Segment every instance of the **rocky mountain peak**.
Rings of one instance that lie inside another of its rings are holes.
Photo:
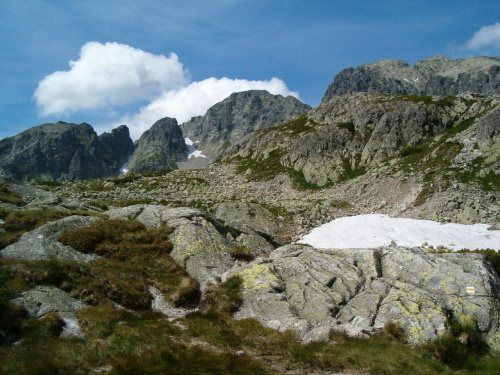
[[[91,125],[86,123],[76,124],[59,121],[34,127],[12,137],[6,138],[0,141],[0,175],[20,181],[27,182],[37,180],[58,181],[94,178],[118,174],[120,166],[124,163],[132,151],[133,145],[127,126],[122,126],[98,137]]]
[[[358,92],[367,92],[406,95],[456,95],[467,92],[484,95],[496,94],[500,93],[500,58],[483,56],[464,59],[451,60],[443,56],[435,56],[420,61],[410,66],[406,61],[398,60],[383,60],[346,69],[341,72],[335,77],[334,81],[328,88],[321,102],[326,103],[335,96]]]
[[[273,95],[263,90],[251,90],[231,94],[228,98],[210,108],[204,116],[195,117],[182,125],[184,135],[192,140],[197,141],[197,145],[210,160],[214,160],[225,149],[229,146],[236,143],[246,135],[256,130],[266,128],[277,125],[305,112],[312,108],[292,96],[284,97],[280,95]]]
[[[187,149],[181,128],[179,127],[176,119],[165,117],[154,123],[152,127],[143,134],[135,144],[135,150],[126,168],[133,172],[151,171],[158,170],[166,170],[171,169],[175,166],[175,162],[186,160],[187,156]]]

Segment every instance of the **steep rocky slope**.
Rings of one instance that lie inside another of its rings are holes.
[[[95,178],[119,174],[119,170],[133,150],[133,145],[127,126],[121,126],[109,132],[98,136],[90,125],[85,123],[77,124],[60,122],[52,124],[44,124],[27,130],[15,136],[0,140],[0,175],[25,182],[38,180],[51,181],[58,181]]]
[[[321,102],[326,103],[335,96],[359,92],[367,92],[406,95],[457,95],[461,93],[469,92],[483,95],[500,94],[500,59],[486,56],[452,60],[442,56],[435,56],[428,59],[421,60],[411,66],[406,61],[398,60],[384,60],[343,70],[335,77],[334,81],[328,88]]]
[[[409,168],[408,164],[415,162],[420,170],[427,174],[444,173],[447,168],[453,170],[457,163],[463,163],[465,159],[478,159],[481,154],[485,161],[481,164],[487,174],[498,174],[499,158],[497,146],[498,111],[499,103],[498,98],[476,99],[457,97],[400,96],[361,93],[338,97],[291,121],[276,127],[255,132],[240,143],[228,149],[221,162],[237,163],[239,169],[251,179],[258,179],[286,171],[304,186],[327,186],[363,174],[371,168],[398,164],[398,168]]]
[[[254,90],[244,92],[234,93],[224,100],[211,107],[204,116],[195,117],[181,126],[185,137],[197,142],[196,146],[206,155],[209,161],[214,160],[227,147],[236,143],[246,135],[258,129],[264,129],[279,124],[311,109],[311,107],[290,96],[273,95],[265,91]]]
[[[151,128],[143,133],[143,134],[135,144],[134,152],[129,162],[126,167],[130,172],[136,172],[162,170],[166,170],[175,168],[175,162],[186,160],[188,151],[184,139],[182,131],[178,125],[176,119],[166,117],[155,122]]]

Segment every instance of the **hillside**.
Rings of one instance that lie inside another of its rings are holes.
[[[59,122],[54,124],[45,124],[31,128],[13,137],[6,138],[0,141],[0,175],[9,178],[24,182],[37,181],[57,181],[96,178],[118,174],[121,167],[132,152],[133,147],[128,128],[124,126],[113,129],[111,133],[104,133],[99,137],[90,125],[85,123],[77,124]]]
[[[71,181],[40,181],[24,185],[0,176],[0,373],[119,374],[168,373],[325,375],[335,373],[349,375],[388,374],[496,374],[500,368],[500,245],[494,243],[500,232],[500,96],[479,93],[441,96],[363,92],[338,94],[311,110],[293,98],[276,97],[261,91],[235,94],[210,109],[207,114],[180,126],[171,118],[160,119],[137,141],[126,175]],[[201,169],[173,170],[174,161],[187,158],[186,136],[214,161]],[[422,68],[449,72],[456,62],[434,57],[443,67]],[[405,64],[391,64],[395,77]],[[391,240],[375,241],[382,232]],[[335,219],[349,219],[347,227]],[[487,65],[496,59],[478,59]]]

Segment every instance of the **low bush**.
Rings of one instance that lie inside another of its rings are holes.
[[[476,320],[469,319],[463,322],[453,321],[447,331],[436,341],[427,344],[428,349],[436,358],[454,368],[463,368],[469,363],[473,363],[478,357],[483,356],[488,353],[489,347],[478,329]]]
[[[243,300],[241,295],[242,279],[238,276],[232,276],[224,282],[217,285],[212,285],[206,288],[204,297],[199,308],[203,311],[210,311],[212,310],[224,315],[231,315],[239,309]]]

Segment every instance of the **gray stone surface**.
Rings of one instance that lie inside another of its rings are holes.
[[[166,117],[159,120],[153,124],[149,130],[145,131],[136,143],[134,152],[126,167],[130,172],[137,172],[163,170],[173,169],[174,162],[179,161],[185,161],[188,153],[181,128],[178,125],[175,119]]]
[[[71,297],[63,291],[53,286],[38,286],[22,294],[22,295],[12,300],[12,302],[25,308],[31,317],[42,318],[47,317],[53,314],[59,315],[65,323],[60,337],[70,337],[85,338],[81,330],[75,313],[78,309],[91,307]]]
[[[198,142],[196,145],[210,161],[214,160],[229,146],[238,142],[246,135],[256,130],[267,128],[289,120],[296,116],[308,111],[312,108],[292,96],[284,97],[280,95],[273,95],[266,91],[260,90],[252,90],[232,94],[227,98],[211,107],[204,116],[195,117],[181,125],[185,137]]]
[[[224,220],[240,222],[249,226],[255,230],[259,230],[268,233],[273,233],[278,230],[277,217],[265,208],[258,204],[254,203],[247,203],[239,201],[227,201],[218,205],[216,213],[216,216]]]
[[[7,247],[0,253],[0,257],[13,259],[34,260],[41,260],[56,259],[64,261],[73,261],[83,263],[99,258],[97,255],[80,253],[71,247],[60,243],[58,239],[65,231],[90,226],[92,223],[103,219],[95,217],[70,216],[54,222],[50,222],[30,232],[24,233],[17,242]]]
[[[411,67],[406,61],[398,60],[383,60],[359,66],[355,68],[347,68],[340,72],[328,88],[321,102],[325,103],[336,96],[359,92],[368,92],[404,95],[437,95],[441,96],[454,95],[467,92],[487,95],[500,93],[500,58],[483,56],[464,59],[451,60],[442,56],[436,56],[419,61]]]
[[[247,225],[236,222],[225,221],[202,210],[186,207],[170,208],[158,205],[137,205],[129,207],[112,210],[108,212],[110,219],[135,219],[141,222],[148,228],[155,228],[163,226],[168,226],[176,228],[170,237],[174,247],[170,255],[174,260],[185,268],[188,273],[199,281],[202,289],[210,282],[216,283],[216,279],[233,266],[235,261],[231,254],[233,247],[239,245],[246,246],[253,256],[265,255],[274,250],[274,245]]]
[[[261,259],[232,269],[223,276],[240,275],[243,279],[243,305],[235,316],[239,318],[256,317],[263,325],[282,330],[293,329],[305,340],[326,339],[331,331],[342,330],[353,336],[362,336],[379,329],[391,321],[400,324],[412,345],[435,339],[443,333],[450,317],[462,321],[473,319],[477,320],[479,328],[493,349],[500,350],[500,303],[499,299],[500,279],[481,255],[452,253],[444,254],[428,254],[419,249],[393,246],[376,249],[319,250],[311,247],[295,245],[287,245],[272,252],[268,259]],[[475,287],[475,296],[466,295],[466,287]]]

